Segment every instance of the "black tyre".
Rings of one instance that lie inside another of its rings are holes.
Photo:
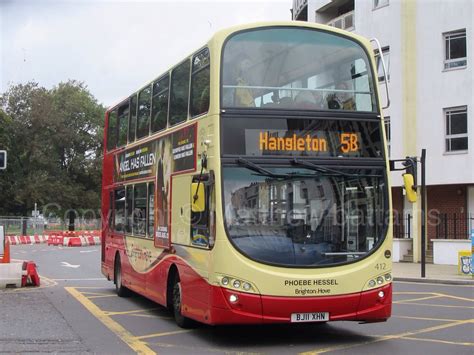
[[[174,278],[174,281],[172,285],[172,310],[174,315],[175,321],[179,327],[184,328],[189,328],[194,327],[196,323],[192,320],[182,315],[181,311],[182,301],[182,291],[179,276],[176,274]]]
[[[117,255],[115,262],[114,273],[114,281],[117,295],[120,297],[126,297],[130,296],[130,290],[124,286],[123,287],[122,280],[121,263],[120,256]]]

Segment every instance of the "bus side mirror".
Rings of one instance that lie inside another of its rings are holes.
[[[406,195],[408,199],[409,202],[413,203],[417,201],[417,197],[416,188],[414,185],[414,178],[412,174],[403,174],[404,186],[406,191]]]
[[[192,212],[204,212],[205,210],[205,194],[204,185],[201,181],[201,183],[196,182],[191,184],[191,201],[192,205],[191,208]]]

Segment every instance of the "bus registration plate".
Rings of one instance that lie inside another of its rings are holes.
[[[292,313],[291,316],[291,321],[292,323],[299,322],[322,322],[329,321],[329,312],[316,312],[314,313]]]

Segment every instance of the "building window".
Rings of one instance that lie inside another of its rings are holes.
[[[462,30],[450,32],[443,34],[445,47],[444,69],[450,69],[464,67],[467,65],[467,57],[466,34],[466,30],[464,29]]]
[[[378,76],[378,80],[381,82],[385,81],[385,77],[381,58],[385,63],[387,79],[389,82],[390,78],[390,49],[389,47],[385,47],[383,48],[382,49],[382,57],[380,56],[378,50],[375,51],[376,61],[377,70]]]
[[[373,8],[374,10],[382,7],[390,5],[389,4],[389,0],[373,0]]]
[[[464,107],[448,108],[444,110],[445,115],[446,127],[446,152],[452,152],[467,151],[468,149],[467,115],[467,108],[465,105]]]
[[[386,136],[387,144],[387,153],[389,157],[391,153],[391,126],[390,117],[384,117],[384,123]]]

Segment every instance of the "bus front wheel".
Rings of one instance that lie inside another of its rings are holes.
[[[182,328],[189,328],[194,326],[194,321],[182,315],[181,311],[182,307],[182,290],[180,280],[178,274],[176,274],[174,280],[172,290],[172,307],[175,320],[178,326]]]
[[[117,255],[115,260],[114,275],[114,281],[117,295],[120,297],[126,297],[130,296],[130,290],[123,285],[122,282],[122,277],[121,262],[120,257],[121,256]]]

